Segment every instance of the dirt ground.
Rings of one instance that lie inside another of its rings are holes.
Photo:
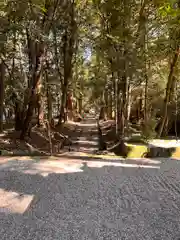
[[[61,128],[57,127],[55,128],[51,128],[50,135],[51,133],[51,138],[49,138],[49,134],[48,133],[47,128],[41,127],[34,127],[29,137],[26,138],[24,142],[19,139],[20,134],[21,133],[14,130],[11,125],[6,125],[6,128],[4,129],[4,133],[0,134],[0,149],[3,155],[11,154],[24,155],[29,155],[34,152],[43,155],[49,155],[50,153],[50,140],[52,144],[52,147],[53,155],[61,153],[63,151],[65,151],[64,146],[69,146],[71,142],[71,137],[73,137],[76,133],[75,131],[76,127],[76,123],[72,122],[68,122],[64,124],[63,124]]]

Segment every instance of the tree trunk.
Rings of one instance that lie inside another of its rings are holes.
[[[109,108],[108,104],[109,106],[108,99],[108,88],[106,87],[105,86],[104,95],[105,109],[105,118],[109,117],[108,116],[108,106]]]
[[[67,106],[68,116],[68,120],[71,120],[72,121],[74,116],[72,115],[74,115],[73,112],[74,108],[73,110],[73,102],[72,95],[70,94],[68,94],[67,99]]]
[[[131,92],[130,79],[127,84],[127,99],[126,103],[127,102],[126,106],[126,110],[125,125],[126,131],[128,134],[129,128],[130,113],[131,111]]]
[[[15,130],[18,131],[22,130],[22,127],[24,123],[24,115],[25,113],[22,109],[22,107],[20,103],[17,99],[15,99],[16,103],[15,101],[15,111],[14,109],[15,117]]]
[[[169,104],[172,92],[172,88],[174,72],[175,68],[176,67],[179,55],[179,45],[178,45],[174,54],[174,56],[172,62],[170,66],[170,70],[168,78],[168,80],[166,88],[166,94],[164,102],[164,106],[162,119],[162,123],[159,130],[158,135],[158,137],[161,137],[163,131],[165,126],[166,120],[167,122],[168,105]]]
[[[5,107],[3,107],[3,112],[5,119],[6,123],[10,122],[11,119],[9,115],[8,117],[7,111]]]
[[[150,68],[150,64],[149,60],[147,63],[147,59],[146,55],[148,50],[148,39],[146,27],[146,19],[145,17],[144,24],[144,71],[145,71],[144,75],[145,81],[144,98],[144,126],[148,125],[147,124],[148,118],[149,117],[148,114],[148,106],[147,102],[148,94],[148,85],[149,79],[148,72]]]
[[[144,126],[146,126],[148,119],[147,107],[147,103],[148,89],[148,76],[146,71],[145,78],[145,84],[144,99]]]
[[[106,117],[105,114],[106,116],[105,111],[105,107],[103,105],[100,110],[99,119],[100,120],[105,120],[106,118]]]
[[[0,132],[4,131],[3,130],[3,109],[4,107],[3,108],[4,100],[4,89],[5,73],[5,63],[4,65],[3,60],[0,64]]]
[[[122,48],[122,62],[120,72],[121,70],[121,75],[120,73],[121,79],[121,88],[122,98],[121,117],[121,122],[120,135],[121,139],[123,139],[125,135],[125,128],[128,124],[127,117],[127,106],[128,106],[127,102],[128,98],[127,99],[128,93],[128,89],[127,68],[127,64],[128,44],[126,32],[127,30],[127,24],[129,24],[129,8],[126,0],[124,0],[123,3],[123,12],[124,14],[122,20],[122,33],[123,37]]]
[[[45,46],[44,41],[40,33],[36,39],[32,38],[32,37],[28,28],[27,26],[26,30],[27,42],[28,47],[29,63],[29,77],[28,86],[30,91],[30,95],[28,103],[28,105],[23,126],[22,125],[22,130],[20,138],[23,140],[30,129],[30,125],[36,104],[37,97],[36,96],[37,92],[37,88],[40,81],[42,75],[43,57],[45,53]],[[37,24],[37,27],[44,32],[46,36],[48,36],[52,27],[52,22],[54,19],[54,14],[57,8],[58,2],[58,0],[55,6],[54,11],[52,11],[52,5],[48,3],[50,2],[46,0],[45,6],[46,10],[46,14],[38,16],[38,14],[35,19],[34,17],[35,23],[36,26]],[[23,108],[26,109],[26,106]]]
[[[125,133],[125,125],[127,125],[128,124],[127,119],[127,106],[128,106],[127,102],[128,98],[127,99],[128,93],[128,83],[126,73],[126,47],[125,43],[126,44],[124,41],[124,46],[123,59],[122,69],[123,73],[122,78],[122,89],[121,87],[122,95],[122,99],[121,116],[121,126],[120,131],[121,137],[124,137]]]
[[[72,70],[73,66],[72,62],[74,50],[76,28],[76,23],[74,17],[74,3],[72,3],[69,15],[70,17],[70,24],[68,29],[67,29],[63,38],[63,52],[64,72],[64,78],[62,82],[62,88],[61,107],[60,112],[59,123],[57,124],[61,125],[62,121],[63,117],[65,122],[67,119],[67,113],[66,115],[67,109],[67,99],[68,85],[72,77]]]
[[[119,118],[119,101],[118,86],[118,80],[116,79],[114,79],[115,85],[114,91],[116,92],[114,93],[115,99],[115,115],[116,129],[116,136],[118,136],[119,128],[119,120],[118,122]]]
[[[48,112],[47,110],[47,115],[49,123],[53,122],[52,121],[52,99],[51,92],[49,86],[47,86],[47,108]]]
[[[82,94],[78,99],[78,110],[79,114],[82,114],[82,101],[83,103]]]
[[[129,124],[127,122],[127,81],[126,76],[123,76],[123,81],[122,79],[123,83],[122,98],[121,118],[121,136],[124,137],[125,133],[125,125]]]
[[[132,100],[131,99],[131,93],[129,93],[128,101],[127,114],[127,121],[129,122],[130,121],[131,111]]]
[[[66,105],[67,101],[67,87],[68,86],[64,85],[62,90],[61,103],[60,111],[59,122],[58,124],[61,125],[61,124],[64,119],[64,123],[65,122],[67,118],[66,113],[67,115],[67,109],[66,107],[67,103]]]
[[[41,80],[42,70],[42,57],[44,52],[44,48],[43,45],[36,43],[36,66],[34,67],[34,71],[31,78],[31,83],[32,89],[31,87],[30,97],[26,114],[20,138],[23,140],[30,129],[30,125],[33,115],[35,107],[37,103],[37,88]]]
[[[42,126],[44,123],[44,102],[43,91],[42,80],[42,76],[41,76],[37,86],[37,96],[36,94],[37,100],[38,114],[37,118],[38,116],[38,126]]]
[[[48,70],[49,66],[47,61],[46,64],[45,76],[46,88],[46,92],[47,108],[47,118],[49,123],[51,124],[52,122],[52,97],[51,90],[49,85]],[[59,97],[58,98],[59,100]]]
[[[44,122],[44,102],[41,95],[40,97],[39,95],[38,100],[38,124],[39,128],[41,126],[43,126]]]
[[[108,90],[108,118],[111,119],[112,119],[112,113],[113,107],[113,103],[112,88],[112,84],[110,84]]]

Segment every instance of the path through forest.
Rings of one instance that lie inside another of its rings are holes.
[[[74,124],[76,125],[75,129],[75,133],[72,137],[70,136],[69,136],[73,143],[71,147],[71,151],[75,152],[92,153],[96,152],[98,148],[98,137],[97,126],[97,122],[95,118],[90,116],[87,116],[82,122]]]
[[[180,161],[165,159],[148,159],[124,160],[94,155],[97,148],[97,133],[96,120],[89,119],[76,125],[76,136],[72,135],[74,143],[69,153],[65,153],[60,156],[46,159],[22,157],[1,159],[0,170],[0,235],[2,240],[52,240],[66,240],[73,239],[102,240],[107,239],[132,240],[136,239],[141,240],[164,239],[162,240],[180,239]]]

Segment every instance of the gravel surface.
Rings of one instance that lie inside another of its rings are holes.
[[[133,165],[132,161],[123,162],[123,167],[111,164],[106,159],[106,164],[99,160],[90,159],[85,161],[70,159],[66,161],[51,162],[45,163],[30,161],[12,161],[4,163],[0,166],[0,189],[6,192],[13,192],[13,196],[17,196],[17,202],[21,196],[33,196],[35,200],[30,205],[23,213],[19,213],[2,211],[1,205],[4,198],[0,195],[0,240],[43,240],[104,240],[137,240],[180,240],[180,161],[164,159],[159,162],[150,162],[146,161],[146,169],[137,165],[137,159],[134,163],[135,167],[130,167],[129,162]],[[48,174],[43,175],[44,171]],[[149,168],[152,166],[156,168]]]

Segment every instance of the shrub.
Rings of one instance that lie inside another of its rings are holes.
[[[149,119],[146,123],[147,124],[142,127],[142,135],[145,140],[154,139],[156,136],[156,129],[155,131],[157,124],[157,119],[153,118]]]

